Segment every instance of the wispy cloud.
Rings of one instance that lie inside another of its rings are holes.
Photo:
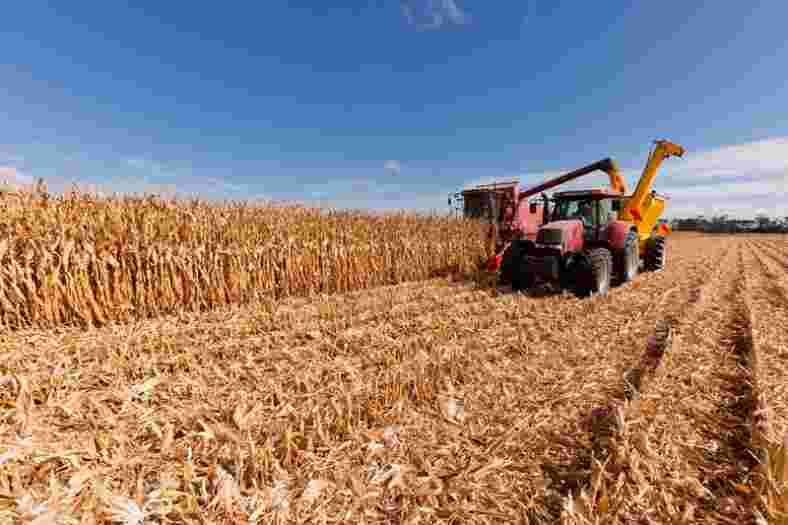
[[[142,169],[146,168],[150,164],[146,159],[138,158],[128,158],[123,161],[128,165],[133,168]]]
[[[157,161],[151,159],[135,157],[124,159],[124,163],[133,170],[137,170],[143,177],[162,177],[175,176],[174,172],[163,164]]]
[[[151,159],[135,157],[124,159],[125,164],[131,168],[134,176],[128,178],[124,177],[110,182],[111,186],[117,188],[129,185],[135,193],[159,193],[167,195],[183,194],[190,195],[199,195],[207,197],[215,196],[219,198],[230,197],[234,194],[239,194],[249,191],[246,186],[231,182],[223,177],[206,175],[200,176],[171,167],[165,164]]]
[[[707,215],[726,214],[750,218],[761,212],[782,216],[788,215],[788,137],[777,137],[771,139],[735,145],[730,145],[688,154],[682,159],[670,159],[664,163],[655,185],[657,189],[670,197],[667,213],[671,216],[684,216],[702,213]],[[635,169],[633,174],[627,174],[627,179],[634,184],[641,171]]]
[[[396,176],[400,174],[401,170],[401,165],[400,161],[396,160],[387,160],[384,164],[384,169],[387,174]]]
[[[151,193],[186,196],[193,195],[212,200],[261,198],[265,200],[292,201],[338,208],[446,210],[448,194],[471,185],[519,178],[521,186],[528,187],[577,167],[556,165],[549,171],[537,173],[503,173],[498,177],[476,176],[491,170],[461,167],[447,172],[466,179],[466,184],[442,178],[435,166],[405,165],[395,159],[362,165],[321,167],[323,181],[310,183],[312,169],[270,170],[264,180],[240,178],[220,170],[191,168],[183,163],[161,161],[143,157],[94,162],[84,159],[68,163],[58,161],[50,166],[34,166],[0,158],[0,178],[19,185],[30,185],[42,172],[51,192],[69,190],[73,179],[80,188],[94,188],[104,193]],[[665,213],[667,217],[723,214],[748,218],[764,212],[774,216],[788,216],[788,137],[777,137],[766,140],[723,146],[696,152],[687,144],[689,152],[684,158],[671,158],[664,162],[655,181],[655,189],[671,198]],[[641,158],[621,162],[624,176],[631,191],[639,177],[646,157],[644,150]],[[604,173],[598,173],[560,187],[566,189],[606,186],[609,181]]]
[[[22,164],[25,158],[20,155],[9,153],[4,151],[0,151],[0,164]]]
[[[532,185],[531,182],[526,183],[525,181],[526,177],[529,181],[533,178],[533,184],[537,184],[537,179],[534,177],[541,177],[548,178],[555,175],[556,176],[560,174],[558,171],[553,174],[544,173],[537,176],[529,176],[525,177],[520,175],[504,176],[500,176],[496,177],[492,176],[485,176],[476,178],[465,182],[460,189],[468,189],[480,185],[486,185],[496,183],[503,183],[518,180],[525,186]]]
[[[674,177],[685,179],[710,179],[724,177],[747,177],[778,174],[785,175],[788,171],[788,137],[778,137],[770,139],[737,145],[730,145],[696,153],[690,153],[669,168]]]
[[[417,185],[400,183],[396,178],[388,179],[358,177],[358,178],[333,179],[323,182],[305,184],[301,187],[302,191],[299,201],[311,205],[333,208],[346,208],[380,210],[408,209],[422,211],[437,209],[445,210],[447,193],[436,194],[423,192]]]
[[[7,184],[15,188],[23,187],[32,183],[33,181],[32,177],[23,173],[13,166],[0,166],[0,184]]]
[[[464,25],[468,23],[469,19],[467,14],[460,8],[455,0],[401,0],[400,4],[403,15],[408,22],[410,24],[421,29],[438,29],[448,24],[455,25]]]
[[[788,216],[788,137],[778,137],[765,140],[735,145],[728,145],[702,151],[688,153],[682,158],[671,158],[666,160],[661,167],[654,184],[655,189],[670,198],[665,214],[670,217],[725,214],[747,218],[753,217],[758,213],[767,213],[774,216]],[[606,186],[609,180],[603,172],[560,186],[567,190]],[[567,166],[562,169],[548,172],[520,175],[521,187],[529,187],[578,167]],[[623,174],[631,192],[639,179],[642,169],[641,167],[623,169]],[[510,179],[513,177],[486,177],[467,181],[466,186]]]

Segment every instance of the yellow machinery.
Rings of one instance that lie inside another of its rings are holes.
[[[623,208],[619,213],[619,219],[635,223],[639,239],[641,257],[647,254],[649,240],[653,237],[654,231],[665,207],[665,198],[651,190],[657,171],[664,160],[672,156],[682,157],[685,152],[684,148],[667,140],[657,140],[654,147],[651,151],[639,181],[633,193],[625,202]],[[660,224],[659,233],[663,235],[670,233],[670,228],[665,224]]]

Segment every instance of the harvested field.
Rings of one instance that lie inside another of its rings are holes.
[[[614,288],[608,297],[583,300],[561,294],[518,295],[437,279],[330,296],[266,300],[199,313],[190,311],[115,327],[24,329],[0,336],[2,387],[0,422],[0,519],[55,515],[86,523],[127,522],[144,515],[152,523],[751,523],[788,505],[788,493],[780,483],[788,403],[785,377],[788,276],[788,242],[782,237],[673,235],[667,269]],[[757,465],[768,450],[770,470]]]

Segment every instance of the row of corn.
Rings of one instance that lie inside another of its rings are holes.
[[[154,197],[102,197],[74,192],[55,198],[42,190],[0,195],[0,325],[6,328],[68,324],[84,326],[127,321],[183,311],[199,312],[229,304],[243,304],[259,299],[347,291],[428,278],[450,271],[470,272],[486,253],[483,228],[479,223],[434,215],[417,215],[403,212],[379,215],[354,211],[330,211],[293,206],[253,205],[242,203],[211,204],[196,200],[164,200]]]

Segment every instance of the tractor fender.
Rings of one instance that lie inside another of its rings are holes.
[[[625,246],[625,242],[630,231],[636,231],[631,222],[615,220],[609,223],[606,230],[607,243],[612,251],[615,252],[622,251]]]

